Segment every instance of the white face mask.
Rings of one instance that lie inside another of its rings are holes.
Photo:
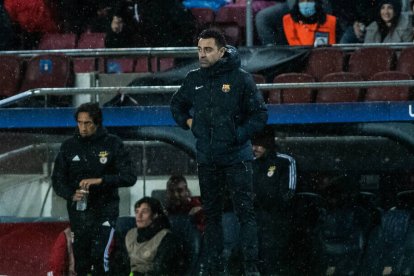
[[[315,6],[315,2],[302,2],[298,4],[299,6],[299,10],[301,14],[305,17],[309,17],[315,14],[316,12]]]

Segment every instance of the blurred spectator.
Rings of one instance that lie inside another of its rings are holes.
[[[111,22],[111,16],[113,12],[114,7],[111,5],[106,1],[101,1],[97,3],[95,16],[94,14],[87,24],[86,29],[86,31],[93,32],[98,32],[103,33],[108,31],[108,22]]]
[[[361,43],[364,41],[365,31],[367,25],[374,20],[375,16],[375,8],[378,2],[377,0],[349,0],[347,1],[332,1],[333,14],[337,17],[339,26],[341,31],[340,42],[338,42],[342,44],[349,43]]]
[[[273,5],[260,10],[255,17],[255,25],[257,30],[258,36],[262,45],[274,45],[272,44],[284,45],[288,44],[286,38],[283,34],[284,34],[283,25],[283,16],[289,13],[289,12],[293,7],[295,3],[295,0],[286,0],[284,1],[278,1]],[[331,10],[331,3],[327,0],[323,0],[322,3],[323,9],[329,14]]]
[[[0,50],[13,50],[17,48],[18,47],[17,42],[16,35],[12,26],[9,16],[5,10],[3,0],[0,0],[0,38],[1,36],[0,43]]]
[[[133,39],[133,34],[131,28],[125,25],[126,23],[123,18],[121,13],[115,12],[112,16],[109,29],[106,33],[105,42],[105,48],[127,48],[136,46]]]
[[[286,45],[287,43],[283,28],[283,16],[287,14],[293,6],[296,0],[287,0],[283,2],[278,2],[273,5],[258,12],[255,18],[255,24],[260,41],[262,45],[271,45],[275,44],[282,45]]]
[[[134,30],[138,33],[142,41],[138,44],[148,47],[169,47],[192,46],[196,35],[196,21],[190,11],[185,9],[181,1],[177,0],[124,0],[123,2],[125,15],[124,20],[128,23],[134,24]]]
[[[336,17],[328,14],[323,9],[321,0],[296,0],[295,4],[292,9],[291,12],[283,17],[283,27],[285,35],[289,45],[293,46],[302,45],[315,45],[336,44]]]
[[[411,42],[413,39],[413,31],[411,19],[408,15],[401,15],[401,0],[382,0],[377,8],[377,11],[375,21],[370,24],[366,29],[366,33],[364,43],[388,43]]]
[[[172,175],[167,182],[167,187],[166,208],[169,215],[173,215],[182,214],[191,216],[198,229],[203,232],[205,227],[204,222],[205,218],[202,210],[201,203],[200,199],[196,197],[192,197],[185,177],[181,175]]]
[[[8,13],[12,22],[16,24],[17,30],[21,37],[21,44],[23,49],[36,49],[42,34],[47,33],[58,32],[58,25],[54,14],[51,8],[45,0],[4,0],[4,8]]]
[[[288,249],[289,235],[291,229],[290,224],[291,214],[291,200],[294,194],[296,187],[296,163],[293,157],[286,154],[281,154],[276,151],[275,139],[271,129],[269,129],[257,135],[252,139],[253,151],[255,158],[253,165],[253,189],[256,195],[255,202],[259,232],[259,250],[262,261],[261,269],[261,273],[265,275],[273,274],[277,275],[286,273],[287,265],[286,253]]]
[[[156,198],[145,197],[136,202],[135,207],[136,227],[128,231],[125,240],[126,247],[130,261],[131,275],[183,275],[187,268],[186,254],[182,243],[170,230],[170,224],[168,218],[163,209],[161,204]]]

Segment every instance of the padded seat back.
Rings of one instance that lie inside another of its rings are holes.
[[[385,71],[389,71],[394,69],[396,58],[395,52],[392,48],[382,47],[367,47],[365,48],[360,48],[351,53],[349,60],[348,67],[348,72],[356,73],[362,76],[365,80],[369,80],[373,75],[379,72]]]
[[[372,87],[368,88],[365,97],[365,101],[405,101],[409,100],[410,96],[410,86],[387,86],[385,87]],[[388,71],[384,72],[380,72],[375,74],[371,79],[373,81],[406,80],[410,80],[411,76],[406,73],[395,71]]]
[[[0,97],[7,97],[15,95],[19,90],[21,83],[23,72],[22,61],[20,57],[16,56],[0,56],[0,72],[3,72],[0,76]]]
[[[315,48],[311,50],[308,59],[304,73],[306,73],[314,77],[318,81],[328,74],[339,72],[342,72],[344,68],[344,52],[340,48],[336,48],[328,47],[330,48],[322,47],[320,48]]]

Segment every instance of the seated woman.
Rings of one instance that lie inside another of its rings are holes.
[[[178,215],[183,214],[191,216],[192,220],[196,225],[199,231],[202,232],[204,231],[205,218],[202,211],[201,202],[198,197],[192,197],[190,190],[188,188],[187,181],[185,177],[181,175],[172,175],[167,182],[167,189],[166,208],[169,215]]]
[[[283,18],[283,30],[289,45],[294,46],[310,46],[314,45],[318,46],[328,44],[336,44],[336,35],[337,21],[335,16],[327,14],[322,7],[321,0],[296,0],[296,1],[290,13],[286,14]]]
[[[411,18],[410,16],[401,14],[401,0],[384,0],[379,3],[375,21],[370,24],[366,29],[366,33],[364,43],[388,43],[411,42],[413,41],[413,30]]]
[[[125,242],[130,261],[131,274],[135,276],[146,275],[183,275],[187,269],[187,259],[182,242],[169,230],[170,224],[166,215],[163,210],[161,203],[155,198],[145,197],[136,202],[135,206],[136,228],[129,230],[125,238]]]

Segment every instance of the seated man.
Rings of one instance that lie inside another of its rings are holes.
[[[191,219],[196,225],[199,231],[202,232],[204,231],[204,222],[205,218],[202,211],[201,202],[198,197],[192,197],[191,192],[188,188],[187,181],[185,177],[181,175],[172,175],[167,182],[167,191],[166,208],[169,216],[172,215],[189,215]]]
[[[187,257],[182,243],[170,230],[170,224],[168,218],[164,212],[161,203],[155,198],[145,197],[136,202],[135,207],[136,228],[129,230],[125,238],[125,243],[130,261],[130,270],[134,276],[145,275],[183,275],[187,268]]]

